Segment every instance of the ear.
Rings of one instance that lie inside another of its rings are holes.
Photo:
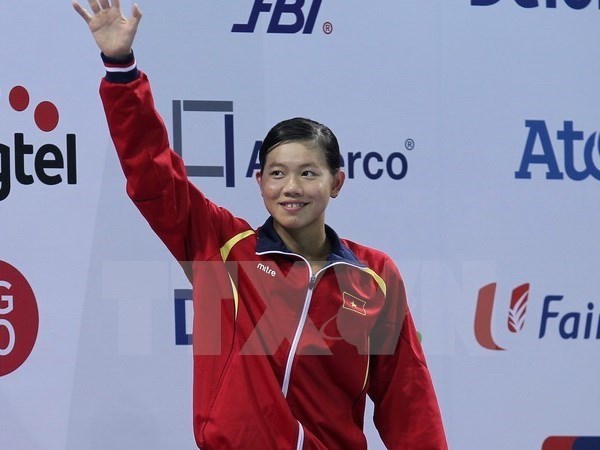
[[[344,183],[345,179],[345,173],[343,170],[339,169],[333,177],[331,193],[330,194],[331,198],[335,198],[338,196],[341,189]]]
[[[262,179],[262,174],[259,170],[255,173],[255,177],[260,189],[261,196],[263,196]]]

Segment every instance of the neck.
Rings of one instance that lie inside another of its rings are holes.
[[[331,244],[327,238],[324,226],[319,228],[316,232],[311,232],[307,230],[302,231],[288,230],[275,223],[274,227],[288,249],[293,252],[301,255],[309,261],[325,261],[331,250]]]

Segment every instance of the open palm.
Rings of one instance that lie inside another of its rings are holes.
[[[131,16],[128,21],[121,13],[119,0],[112,0],[112,6],[110,0],[89,0],[88,2],[93,13],[92,15],[76,1],[73,1],[73,7],[86,22],[96,42],[100,49],[106,56],[116,58],[125,56],[130,53],[132,45],[137,29],[142,14],[137,5],[133,6]]]

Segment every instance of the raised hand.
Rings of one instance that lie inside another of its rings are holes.
[[[102,52],[108,57],[117,58],[125,57],[130,53],[132,45],[142,14],[136,3],[133,7],[129,21],[122,14],[120,8],[120,0],[112,0],[112,6],[110,0],[88,0],[89,5],[93,13],[91,14],[74,0],[72,1],[73,7],[86,22],[97,44]]]

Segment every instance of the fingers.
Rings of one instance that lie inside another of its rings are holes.
[[[112,5],[111,7],[111,5],[109,0],[88,0],[88,2],[91,8],[94,13],[95,14],[99,13],[101,10],[105,9],[109,9],[112,7],[120,9],[120,1],[118,0],[113,0]]]
[[[72,4],[77,13],[88,23],[92,20],[92,16],[89,14],[87,10],[82,7],[75,1],[73,1]]]
[[[97,1],[95,0],[88,0],[90,7],[94,14],[100,13],[101,9]]]
[[[120,0],[113,0],[112,7],[109,0],[88,0],[91,9],[94,14],[97,14],[103,10],[112,8],[116,8],[120,10]],[[93,18],[93,16],[75,0],[72,0],[72,4],[74,8],[77,12],[85,21],[89,23]],[[133,10],[138,22],[141,17],[141,11],[135,4]]]
[[[133,7],[132,10],[131,17],[132,25],[136,30],[142,16],[142,13],[136,2]]]
[[[136,17],[138,21],[141,19],[142,13],[137,4],[136,2],[132,8],[132,17]]]

